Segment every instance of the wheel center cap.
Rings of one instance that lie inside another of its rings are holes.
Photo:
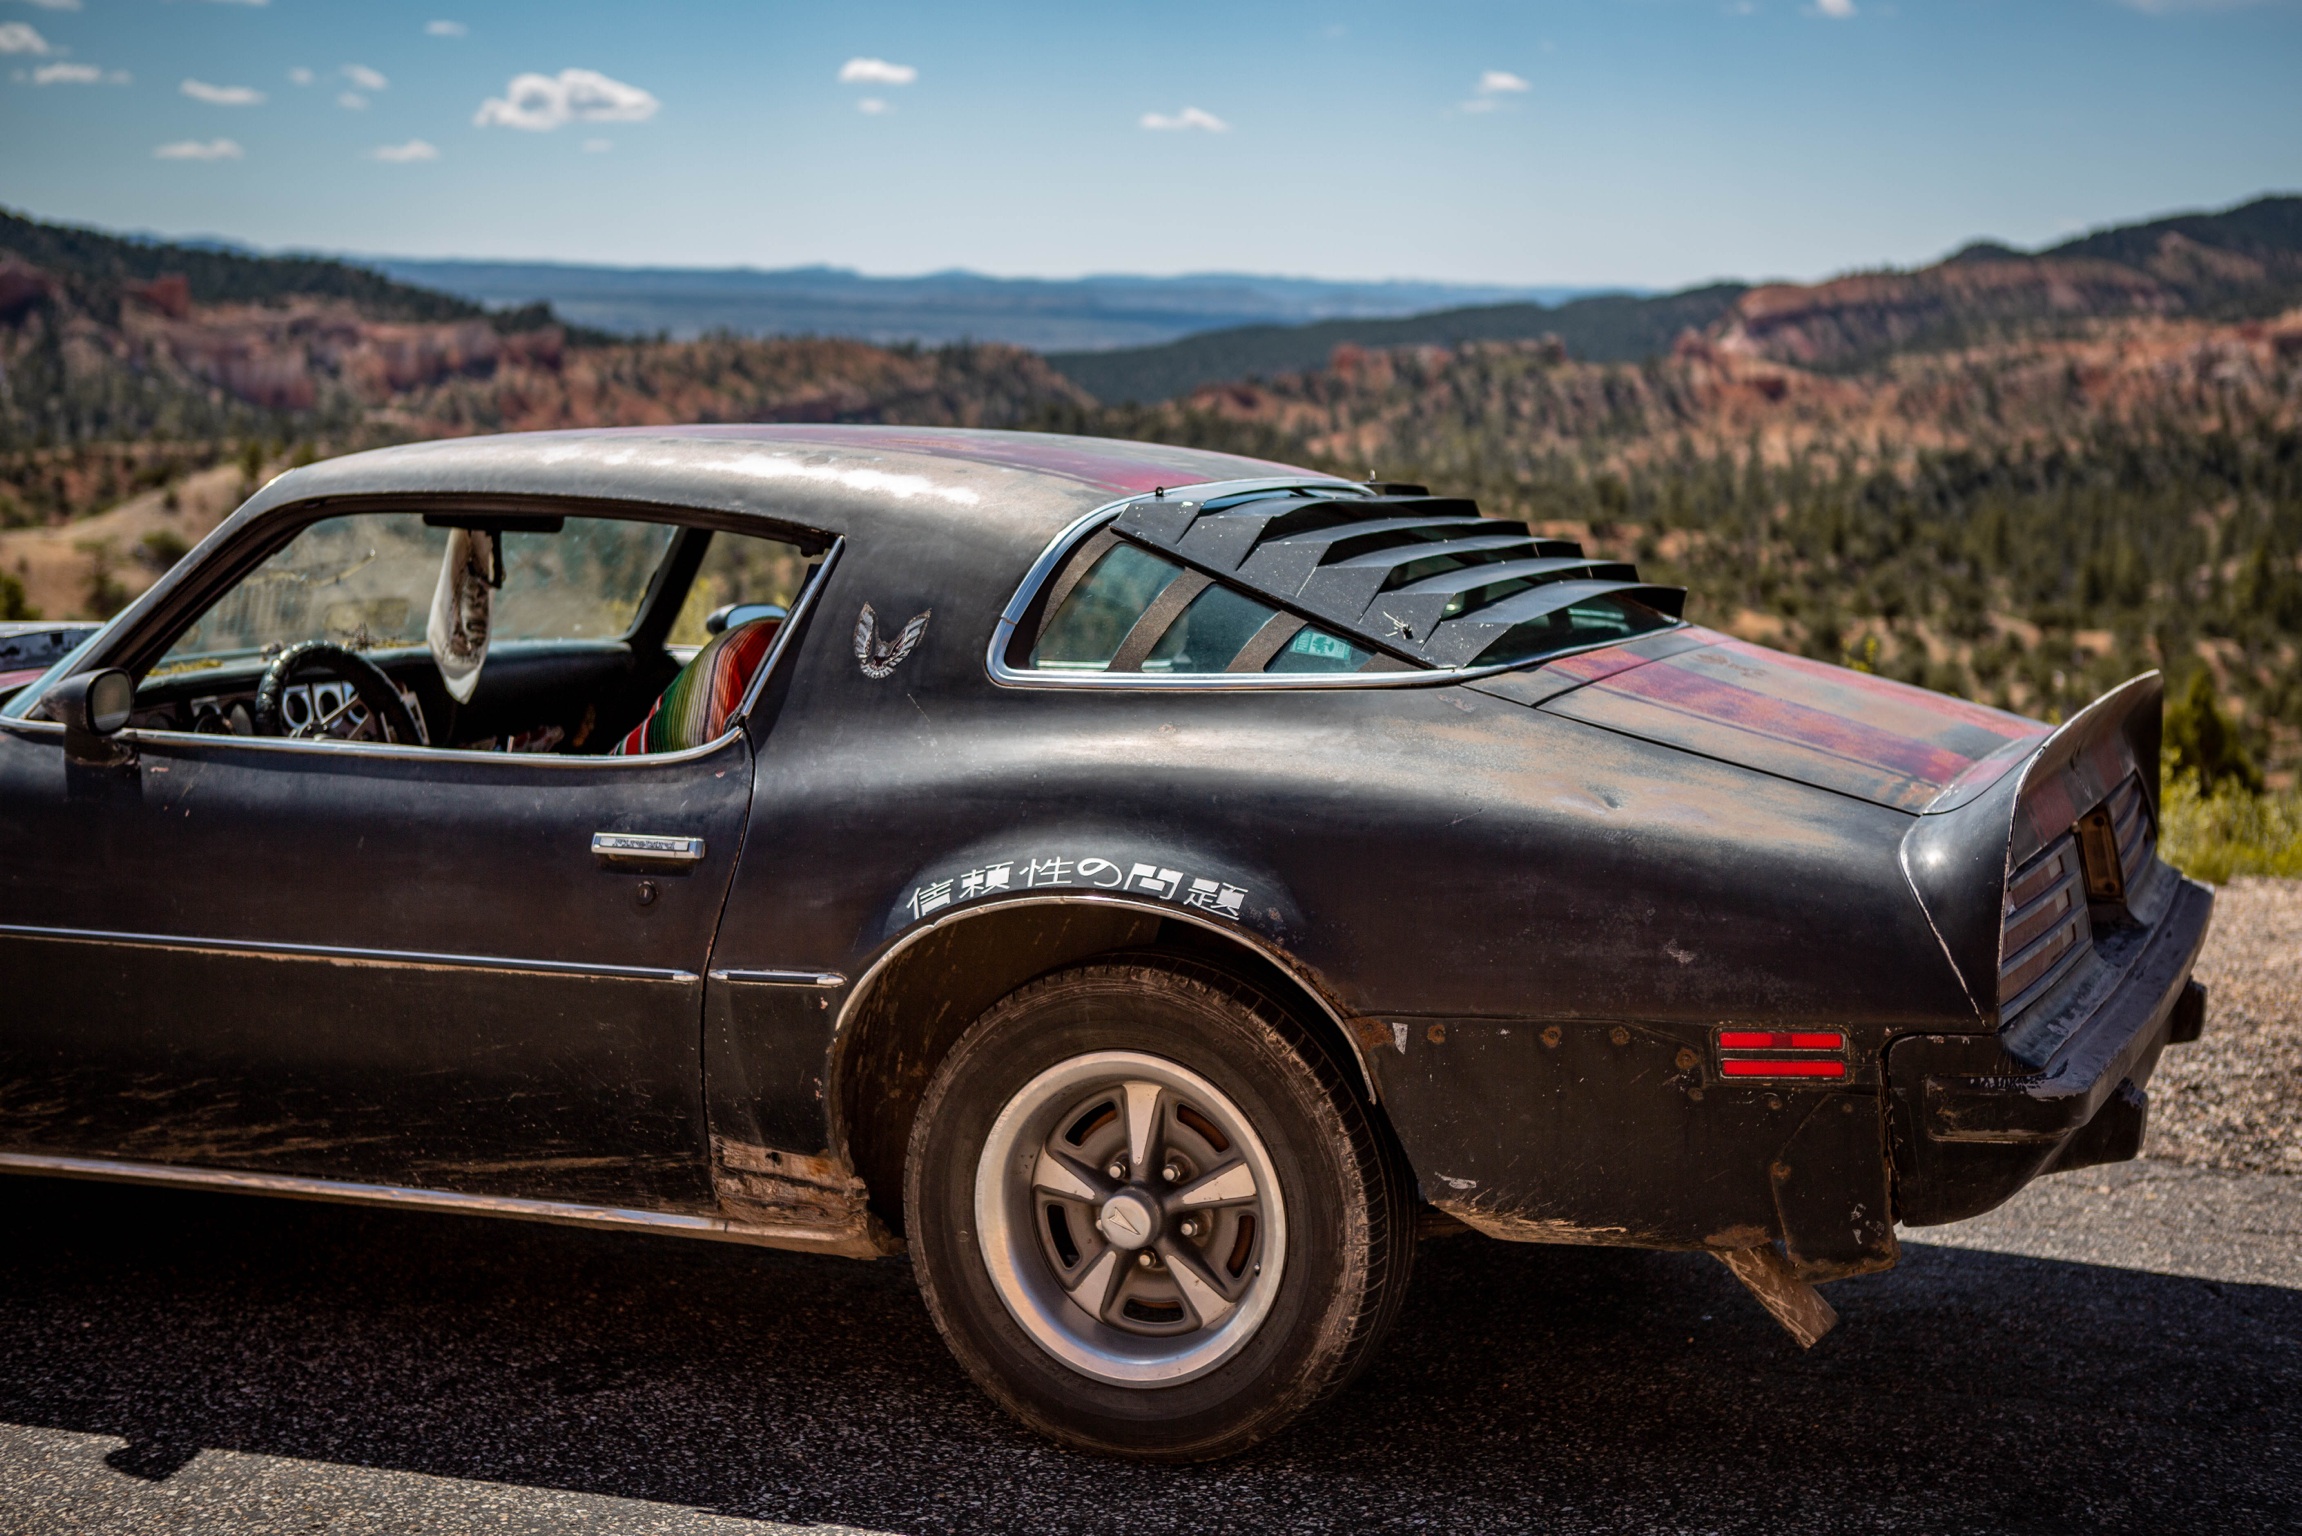
[[[1139,1191],[1123,1190],[1105,1202],[1097,1218],[1098,1228],[1113,1246],[1125,1250],[1137,1250],[1149,1244],[1158,1229],[1158,1213],[1152,1202]]]

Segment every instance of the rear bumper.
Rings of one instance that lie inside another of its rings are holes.
[[[2189,978],[2209,927],[2214,894],[2202,885],[2182,879],[2159,920],[2042,1064],[2032,1065],[2009,1054],[2000,1036],[1912,1036],[1895,1041],[1887,1056],[1897,1219],[1910,1226],[1960,1220],[1995,1207],[2040,1173],[2132,1158],[2139,1153],[2147,1121],[2146,1083],[2165,1045],[2196,1038],[2203,1023],[2204,991]]]

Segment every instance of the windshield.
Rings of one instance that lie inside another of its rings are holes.
[[[430,526],[408,513],[369,513],[330,518],[313,524],[234,586],[181,635],[152,671],[153,676],[214,666],[318,637],[359,651],[422,646],[451,529]],[[612,640],[627,635],[677,529],[668,524],[570,516],[559,533],[505,532],[504,583],[494,597],[490,625],[495,643],[525,640]]]

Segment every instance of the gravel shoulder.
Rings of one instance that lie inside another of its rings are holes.
[[[2151,1120],[2145,1155],[2156,1160],[2222,1169],[2302,1174],[2302,881],[2242,877],[2218,889],[2212,930],[2195,975],[2210,989],[2206,1031],[2200,1042],[2167,1050],[2150,1084]]]

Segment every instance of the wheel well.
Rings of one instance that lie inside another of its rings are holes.
[[[834,1147],[843,1150],[868,1188],[872,1209],[900,1234],[904,1162],[916,1110],[938,1065],[968,1027],[1002,997],[1040,976],[1110,953],[1165,953],[1221,968],[1291,1008],[1371,1099],[1363,1062],[1336,1022],[1333,1008],[1304,980],[1238,938],[1143,908],[1102,904],[1036,903],[996,908],[936,927],[887,958],[851,1002],[833,1047]]]

